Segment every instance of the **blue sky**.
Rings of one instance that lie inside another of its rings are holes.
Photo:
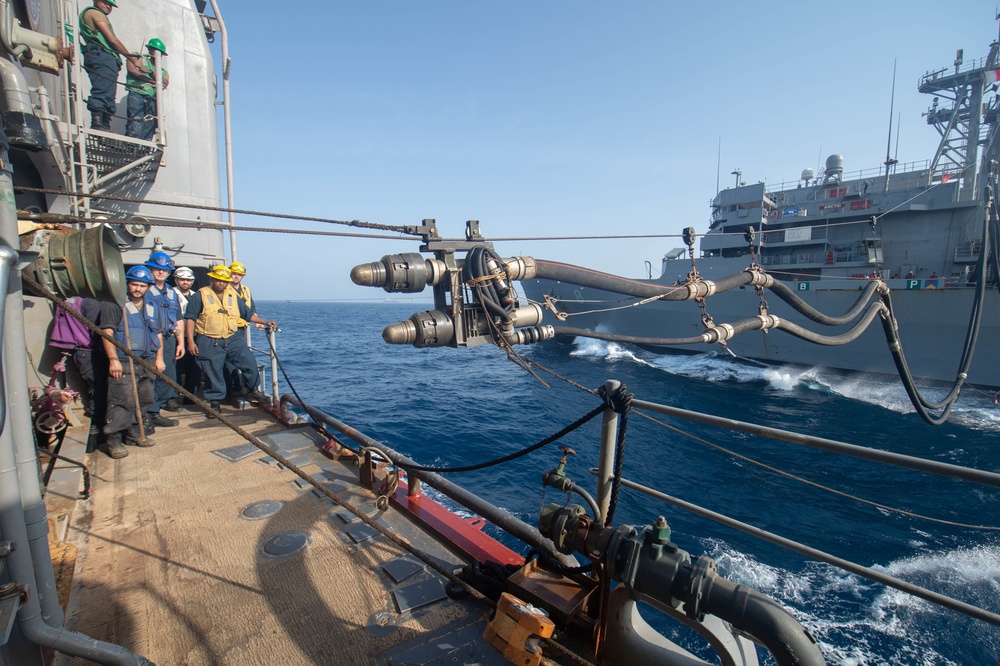
[[[486,237],[678,233],[688,225],[704,233],[717,183],[732,185],[737,167],[746,182],[794,181],[804,168],[821,168],[828,154],[843,153],[846,171],[877,167],[885,158],[893,64],[897,62],[894,125],[899,118],[898,158],[904,162],[931,158],[939,135],[922,118],[932,99],[916,92],[917,80],[927,71],[952,65],[956,49],[964,48],[966,63],[985,56],[998,31],[993,7],[984,2],[671,2],[511,1],[502,3],[378,1],[355,3],[303,0],[290,4],[219,1],[230,35],[235,194],[237,208],[404,225],[435,217],[443,236],[462,236],[466,219],[478,219]],[[349,281],[350,268],[390,253],[418,251],[415,240],[362,240],[248,233],[239,235],[239,258],[249,266],[247,281],[259,299],[382,298],[385,292],[358,287]],[[643,276],[647,260],[657,276],[662,254],[681,243],[679,238],[587,241],[511,241],[496,244],[502,256],[526,254],[630,276]],[[340,227],[237,216],[237,224],[336,230]]]

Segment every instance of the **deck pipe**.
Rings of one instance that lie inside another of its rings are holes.
[[[560,553],[556,550],[551,541],[542,535],[537,528],[522,521],[491,503],[436,473],[431,472],[407,470],[408,475],[426,483],[448,497],[477,514],[528,545],[569,566],[575,566],[579,563],[573,558]],[[384,453],[393,464],[404,469],[420,464],[388,447],[383,443],[373,439],[337,419],[310,406],[305,405],[292,395],[284,394],[280,399],[282,404],[291,404],[304,410],[315,420],[336,430],[364,447],[373,447]]]
[[[232,137],[230,81],[231,60],[229,54],[228,31],[223,17],[220,11],[216,0],[209,0],[215,17],[218,22],[221,39],[221,48],[223,83],[223,92],[222,103],[224,115],[224,147],[226,168],[228,220],[232,261],[238,261],[234,189],[234,183],[232,149]]]
[[[619,415],[613,408],[607,407],[602,416],[600,455],[597,490],[597,503],[599,507],[599,520],[602,525],[607,525],[607,521],[613,484],[613,477],[615,465]],[[616,380],[605,380],[605,395],[614,395],[622,383]]]
[[[19,67],[3,57],[0,57],[0,81],[3,87],[2,101],[5,107],[3,112],[4,130],[10,144],[28,150],[36,151],[48,149],[48,140],[34,111],[28,86],[25,78]],[[0,13],[6,14],[8,10],[5,3],[0,0]],[[22,45],[14,51],[28,48]],[[4,32],[4,28],[0,28],[0,33]]]
[[[7,420],[5,428],[12,437],[20,492],[20,500],[27,532],[27,546],[35,564],[36,590],[41,606],[42,618],[49,626],[60,627],[63,623],[63,612],[58,600],[58,594],[52,569],[48,538],[49,531],[47,514],[38,474],[38,455],[35,442],[25,352],[26,347],[20,271],[12,269],[5,276],[6,288],[2,293],[6,295],[3,343],[3,354],[9,361],[6,369],[5,394],[7,406]],[[4,168],[0,190],[0,236],[8,247],[17,247],[18,240],[15,202],[9,167]],[[13,259],[7,258],[16,266],[18,253],[14,252]],[[6,155],[0,156],[7,165]],[[9,192],[9,200],[4,196],[4,192]]]
[[[20,272],[16,268],[19,255],[10,246],[18,244],[17,217],[11,172],[7,152],[0,151],[3,167],[0,171],[0,293],[5,295],[0,308],[0,333],[3,343],[0,347],[0,363],[3,369],[3,381],[0,385],[0,400],[4,405],[5,417],[0,435],[0,534],[17,546],[4,562],[9,565],[9,578],[25,586],[30,590],[27,599],[18,610],[19,629],[27,640],[41,647],[107,664],[130,666],[150,664],[147,660],[119,646],[103,642],[63,628],[63,616],[56,589],[48,545],[48,526],[45,505],[41,495],[30,409]]]

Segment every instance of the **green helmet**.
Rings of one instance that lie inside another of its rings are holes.
[[[167,55],[166,49],[164,43],[158,38],[153,38],[149,40],[146,46],[149,48],[157,50],[165,56]]]
[[[117,8],[118,7],[115,1],[116,0],[103,0],[113,7]]]

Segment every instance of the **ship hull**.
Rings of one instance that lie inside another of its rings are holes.
[[[535,302],[553,298],[558,309],[570,315],[562,322],[547,309],[544,324],[579,328],[626,336],[672,338],[696,336],[704,330],[698,305],[690,301],[653,301],[635,306],[641,299],[563,282],[539,279],[521,282],[526,296]],[[923,379],[954,381],[970,321],[975,294],[973,287],[907,289],[907,280],[888,280],[904,353],[913,376]],[[881,323],[876,319],[858,339],[840,346],[817,345],[782,331],[753,331],[737,335],[725,344],[738,356],[773,363],[807,365],[870,373],[897,374]],[[967,380],[973,384],[992,387],[1000,385],[1000,356],[988,349],[1000,336],[1000,294],[994,288],[987,292],[978,345]],[[867,282],[862,280],[828,280],[789,284],[804,301],[821,312],[835,316],[843,314],[855,304]],[[758,315],[761,299],[751,286],[712,295],[706,302],[706,311],[717,325]],[[837,335],[850,330],[849,326],[827,327],[808,320],[774,295],[764,292],[768,313],[824,335]],[[649,347],[658,351],[705,352],[719,350],[719,345],[699,344]],[[746,267],[744,262],[714,260],[715,275],[734,274]]]

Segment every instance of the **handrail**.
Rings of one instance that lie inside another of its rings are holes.
[[[511,514],[436,473],[420,471],[408,471],[408,475],[425,483],[466,508],[481,516],[496,526],[528,545],[563,563],[571,566],[576,564],[576,560],[558,552],[550,540],[541,535],[537,527],[527,524]],[[285,415],[288,403],[302,409],[319,424],[328,426],[366,448],[374,448],[389,458],[392,464],[404,469],[419,466],[416,462],[333,417],[299,401],[294,395],[285,394],[280,397],[279,414]]]
[[[837,441],[706,414],[635,399],[632,403],[633,408],[656,412],[662,414],[715,426],[762,436],[873,461],[964,480],[1000,488],[1000,474],[886,451],[859,446]]]
[[[671,407],[633,398],[631,407],[738,431],[750,433],[883,463],[974,482],[1000,488],[1000,474],[858,446],[836,441]],[[687,511],[816,560],[821,561],[944,607],[996,626],[1000,626],[1000,615],[988,611],[827,553],[685,501],[619,476],[615,479],[620,485]],[[600,457],[603,468],[605,456],[615,457],[616,451],[614,438],[602,437]],[[592,467],[589,472],[598,478],[599,485],[603,483],[603,471]],[[622,461],[615,461],[619,470]]]
[[[268,357],[271,376],[271,395],[275,404],[279,395],[278,376],[278,361],[276,351],[276,340],[275,336],[276,332],[272,329],[266,329],[265,334],[269,342],[269,349],[263,349],[253,346],[250,327],[246,327],[246,336],[248,347],[251,351]],[[263,377],[260,378],[261,388],[263,385]]]
[[[815,560],[824,562],[923,599],[935,604],[969,616],[996,626],[1000,626],[1000,615],[988,611],[852,562],[829,554],[729,517],[684,501],[643,485],[623,478],[621,485],[695,514],[795,552]],[[597,475],[597,468],[591,468],[589,473]]]

